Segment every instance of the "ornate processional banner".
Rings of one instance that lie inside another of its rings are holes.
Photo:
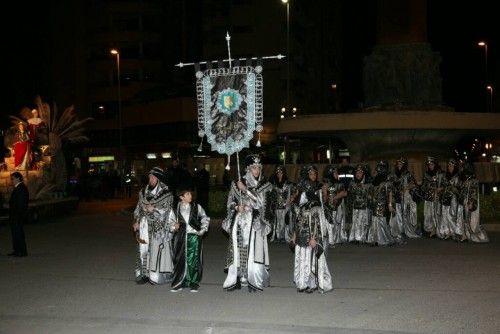
[[[263,88],[262,65],[255,66],[245,66],[223,67],[196,72],[197,81],[196,85],[199,133],[200,137],[207,136],[207,140],[213,150],[221,154],[230,155],[248,147],[254,131],[261,132],[263,119]]]

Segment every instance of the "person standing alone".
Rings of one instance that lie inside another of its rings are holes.
[[[23,178],[22,174],[18,172],[11,173],[11,179],[14,189],[11,195],[9,203],[9,219],[11,230],[13,246],[13,252],[8,254],[10,256],[22,257],[27,256],[27,249],[25,239],[24,229],[23,226],[28,220],[28,211],[29,193],[27,187],[23,182]]]

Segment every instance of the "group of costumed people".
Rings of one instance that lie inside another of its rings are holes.
[[[193,292],[197,292],[202,277],[203,265],[202,239],[208,230],[210,219],[200,205],[195,203],[190,189],[178,185],[176,190],[170,189],[165,171],[156,166],[149,173],[148,184],[140,191],[137,205],[134,211],[134,222],[132,226],[136,236],[137,244],[136,283],[141,284],[149,282],[153,284],[171,284],[171,291],[176,292],[188,287]],[[274,214],[272,210],[274,187],[262,174],[262,167],[260,155],[249,155],[245,160],[245,175],[232,183],[227,200],[227,215],[222,224],[222,228],[228,235],[228,245],[225,271],[227,275],[222,287],[227,291],[233,291],[245,287],[250,292],[261,291],[270,285],[268,236],[273,230]],[[327,220],[324,213],[321,187],[319,183],[317,170],[313,167],[305,170],[305,174],[297,188],[300,193],[300,201],[297,210],[298,216],[294,219],[293,230],[288,231],[295,250],[295,265],[293,278],[299,292],[312,293],[313,291],[326,292],[332,290],[332,280],[326,260],[327,238]],[[175,205],[174,192],[179,199]]]
[[[417,219],[417,202],[424,200],[424,218],[423,229],[428,236],[459,241],[488,242],[487,234],[480,225],[479,195],[478,182],[474,174],[473,165],[469,163],[461,165],[454,159],[449,159],[446,172],[441,171],[435,157],[427,157],[426,170],[422,184],[418,185],[413,175],[408,169],[408,160],[402,156],[397,161],[392,174],[387,161],[378,161],[374,175],[370,175],[366,166],[361,164],[353,168],[338,167],[331,164],[325,168],[323,185],[316,182],[314,190],[321,196],[317,199],[322,216],[326,218],[326,231],[322,230],[326,245],[332,246],[346,242],[364,243],[383,246],[404,243],[407,238],[419,238],[423,234]],[[297,226],[303,214],[302,205],[304,201],[304,172],[296,185],[288,180],[283,166],[277,166],[274,174],[270,179],[273,186],[272,207],[273,211],[271,241],[295,242]],[[306,168],[317,172],[313,165]]]
[[[327,262],[328,247],[338,244],[352,242],[384,246],[403,242],[408,238],[419,238],[422,233],[417,220],[417,200],[424,199],[424,229],[431,237],[450,238],[459,241],[488,242],[488,237],[480,225],[478,183],[471,164],[459,165],[453,158],[448,161],[446,172],[441,172],[435,158],[429,156],[422,186],[417,184],[413,175],[408,169],[408,160],[403,157],[398,160],[392,174],[387,161],[378,161],[374,175],[369,175],[366,166],[359,165],[352,169],[352,178],[346,177],[345,170],[330,164],[324,171],[323,182],[319,181],[318,169],[312,164],[302,167],[299,182],[293,183],[288,180],[284,166],[277,166],[269,181],[263,176],[260,155],[248,155],[245,160],[244,175],[231,184],[227,200],[227,215],[221,227],[229,235],[223,287],[227,292],[245,288],[250,292],[261,291],[270,285],[270,266],[268,241],[289,243],[294,253],[294,266],[293,279],[298,292],[311,293],[315,291],[322,293],[332,290],[332,278]],[[210,219],[200,205],[193,202],[193,194],[189,187],[178,186],[170,190],[165,171],[155,166],[149,173],[149,182],[139,194],[139,200],[134,213],[135,222],[133,226],[138,244],[136,275],[136,283],[171,284],[173,293],[188,287],[193,292],[198,291],[203,269],[202,237],[207,233]]]
[[[133,229],[136,234],[137,245],[136,282],[142,284],[149,282],[153,284],[162,284],[171,283],[173,292],[180,291],[184,288],[189,288],[191,292],[197,292],[202,277],[203,267],[203,257],[202,238],[208,230],[210,219],[201,206],[193,201],[193,194],[189,186],[176,185],[176,189],[170,189],[166,172],[159,167],[155,167],[149,173],[148,184],[140,191],[137,205],[134,211],[134,220]]]
[[[326,260],[327,224],[323,209],[321,188],[319,183],[317,170],[313,167],[305,169],[298,187],[294,190],[300,199],[296,208],[297,215],[291,228],[284,231],[276,231],[277,219],[285,219],[286,212],[291,204],[290,198],[286,197],[278,206],[274,204],[276,185],[279,184],[283,193],[291,194],[292,189],[288,187],[289,183],[283,178],[269,182],[262,174],[261,158],[257,155],[249,155],[245,160],[245,175],[239,180],[232,183],[228,194],[227,207],[228,212],[222,226],[229,236],[226,265],[227,276],[222,287],[228,292],[246,287],[249,292],[261,291],[270,284],[268,238],[271,234],[271,240],[282,237],[286,234],[290,236],[290,241],[293,246],[295,254],[293,278],[298,292],[311,293],[315,291],[324,292],[332,290],[332,280]],[[279,222],[280,226],[285,230],[285,223]],[[284,174],[284,169],[280,169],[280,173]]]
[[[26,122],[21,122],[17,123],[13,137],[12,150],[14,158],[14,166],[16,170],[38,169],[34,155],[34,148],[44,143],[39,142],[38,133],[42,131],[46,131],[46,125],[40,117],[37,109],[32,109],[32,117],[27,119]]]

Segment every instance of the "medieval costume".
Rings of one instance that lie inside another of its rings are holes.
[[[327,189],[325,205],[325,215],[328,221],[328,240],[330,245],[344,243],[348,241],[348,236],[346,222],[346,208],[345,199],[347,193],[344,187],[344,183],[340,182],[337,167],[331,165],[326,167],[324,174],[324,178],[327,183]]]
[[[37,140],[37,136],[41,129],[45,130],[46,126],[42,118],[39,117],[39,114],[37,109],[33,109],[32,111],[33,117],[27,120],[29,132],[29,137],[32,144],[34,144]]]
[[[173,292],[178,291],[185,287],[189,287],[193,293],[197,291],[202,277],[203,267],[203,260],[202,237],[208,230],[210,218],[206,214],[203,208],[198,204],[182,198],[188,193],[191,200],[191,190],[183,190],[179,188],[176,194],[182,197],[174,213],[173,209],[169,216],[169,226],[171,232],[175,232],[172,243],[174,270],[172,285]]]
[[[482,243],[489,242],[489,239],[484,229],[480,225],[480,212],[479,189],[478,181],[475,177],[472,164],[469,163],[465,165],[461,175],[461,184],[459,196],[459,208],[457,214],[459,223],[463,224],[464,234],[462,241],[466,239],[473,242]]]
[[[448,162],[447,168],[443,182],[443,190],[440,197],[442,207],[441,210],[442,214],[441,219],[438,224],[437,233],[438,237],[446,239],[450,237],[455,239],[460,238],[463,234],[463,224],[458,224],[457,213],[459,204],[458,197],[460,186],[460,181],[458,171],[458,165],[456,159],[450,159]]]
[[[155,167],[149,173],[150,182],[140,191],[137,205],[134,212],[134,218],[139,226],[136,236],[138,243],[138,247],[136,273],[136,283],[144,283],[148,281],[155,284],[162,284],[170,282],[173,270],[173,265],[171,251],[171,234],[167,225],[169,213],[172,209],[173,197],[168,187],[164,182],[164,173],[161,168]]]
[[[227,268],[227,276],[222,287],[228,291],[241,288],[241,286],[248,286],[249,292],[254,292],[268,286],[270,282],[269,269],[269,256],[267,240],[267,235],[271,232],[270,216],[266,209],[272,187],[270,183],[265,180],[261,172],[262,166],[258,155],[250,155],[245,159],[246,173],[243,179],[233,183],[228,196],[227,205],[228,213],[221,227],[229,234],[229,241],[226,268]]]
[[[286,242],[290,242],[290,229],[291,223],[289,217],[290,206],[293,189],[293,184],[288,180],[285,167],[281,165],[278,165],[273,176],[269,180],[272,185],[272,199],[271,209],[273,214],[272,227],[273,227],[270,239],[271,241]]]
[[[294,281],[299,292],[305,292],[310,293],[316,290],[322,293],[332,290],[332,279],[328,267],[325,254],[327,242],[327,222],[323,211],[322,194],[322,186],[317,180],[317,169],[313,166],[304,166],[301,175],[301,179],[298,185],[298,210],[293,239],[295,246]]]
[[[363,165],[358,165],[355,170],[355,180],[350,184],[348,192],[348,201],[352,214],[352,223],[349,236],[349,242],[366,242],[368,228],[370,225],[371,214],[369,206],[369,195],[372,185],[365,182],[365,169]]]
[[[17,170],[25,170],[30,167],[31,145],[29,134],[24,123],[20,122],[16,131],[15,136],[15,141],[13,145],[14,156],[15,168]]]
[[[399,242],[403,241],[404,236],[411,238],[418,238],[420,236],[417,218],[417,204],[414,200],[412,194],[418,188],[413,174],[408,169],[408,161],[405,157],[401,157],[397,161],[395,172],[392,178],[394,194],[395,208],[395,213],[390,221],[391,233],[394,239]]]
[[[432,157],[427,157],[427,169],[424,175],[422,187],[424,195],[424,230],[428,233],[430,237],[436,235],[438,224],[441,219],[441,210],[440,195],[444,182],[444,176],[437,162],[436,158]]]
[[[392,244],[394,241],[392,237],[388,221],[394,210],[393,207],[393,187],[392,182],[389,181],[388,176],[389,169],[387,161],[379,161],[376,167],[376,175],[373,180],[370,195],[371,217],[370,226],[368,231],[367,242],[373,245],[377,245],[386,246]]]

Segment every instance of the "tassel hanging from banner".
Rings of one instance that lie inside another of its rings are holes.
[[[260,135],[260,131],[258,134],[258,139],[256,143],[256,147],[261,147]]]
[[[226,155],[228,156],[228,161],[226,166],[225,167],[226,170],[230,170],[230,155]]]
[[[200,144],[197,150],[198,152],[202,152],[203,148],[203,141],[204,137],[202,137],[201,140]]]

